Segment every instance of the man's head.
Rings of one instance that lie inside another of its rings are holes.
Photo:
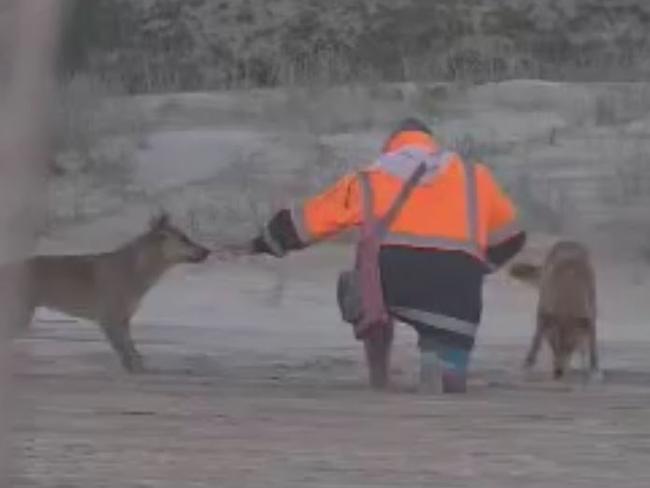
[[[399,122],[397,126],[393,131],[392,136],[393,136],[399,133],[408,131],[421,132],[425,133],[431,136],[432,134],[430,129],[424,122],[417,118],[413,117],[408,117]]]
[[[432,134],[431,130],[425,123],[418,119],[413,117],[409,117],[401,121],[386,139],[382,149],[382,153],[392,152],[398,150],[402,147],[409,145],[417,145],[427,149],[434,150],[438,149],[438,144]]]

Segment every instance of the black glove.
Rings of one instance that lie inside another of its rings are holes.
[[[278,249],[274,250],[268,243],[262,234],[251,241],[250,246],[251,250],[251,254],[267,254],[279,258],[283,257],[285,253],[284,253],[282,249]]]

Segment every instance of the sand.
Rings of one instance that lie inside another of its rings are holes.
[[[350,258],[350,249],[327,245],[283,261],[285,288],[277,287],[277,261],[257,259],[176,268],[150,294],[134,322],[134,335],[152,371],[141,376],[125,375],[95,326],[41,311],[29,335],[17,342],[19,408],[15,417],[16,452],[15,487],[414,487],[574,487],[650,487],[650,376],[649,345],[645,340],[645,287],[630,280],[627,268],[609,263],[601,291],[603,316],[601,328],[605,383],[585,386],[577,373],[561,384],[550,381],[546,355],[533,377],[524,378],[519,369],[532,328],[533,293],[499,275],[490,280],[485,293],[485,316],[474,358],[469,393],[462,396],[423,397],[414,392],[417,359],[414,334],[404,325],[398,329],[390,392],[376,393],[367,390],[361,350],[346,325],[339,322],[334,305],[333,285],[336,272]]]

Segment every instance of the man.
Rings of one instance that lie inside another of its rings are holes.
[[[496,183],[489,169],[481,164],[469,164],[456,153],[443,150],[426,125],[416,119],[407,119],[389,136],[377,161],[365,170],[374,195],[374,213],[378,216],[384,215],[406,181],[423,161],[427,170],[394,220],[382,242],[380,254],[380,269],[385,301],[392,317],[413,327],[419,335],[421,389],[429,392],[434,384],[441,384],[445,392],[465,392],[466,372],[482,311],[482,286],[485,275],[501,267],[521,249],[525,242],[525,233],[517,227],[516,208]],[[252,244],[254,252],[271,254],[279,257],[332,236],[347,228],[359,225],[363,216],[363,189],[357,174],[349,174],[299,207],[279,211]]]

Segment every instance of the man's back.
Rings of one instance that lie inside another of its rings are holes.
[[[456,153],[444,150],[422,123],[409,120],[389,137],[379,158],[365,170],[373,196],[373,209],[376,216],[384,215],[417,165],[424,162],[426,171],[383,237],[380,254],[381,280],[385,301],[393,317],[412,326],[419,333],[421,350],[434,350],[463,372],[473,346],[482,310],[482,285],[485,274],[501,266],[522,248],[526,235],[518,228],[516,208],[495,181],[489,169],[483,163],[469,164]],[[255,239],[252,246],[256,251],[277,254],[274,249],[289,251],[303,248],[361,223],[363,218],[364,186],[356,172],[343,177],[327,189],[290,210],[283,210],[271,219],[264,233]]]

